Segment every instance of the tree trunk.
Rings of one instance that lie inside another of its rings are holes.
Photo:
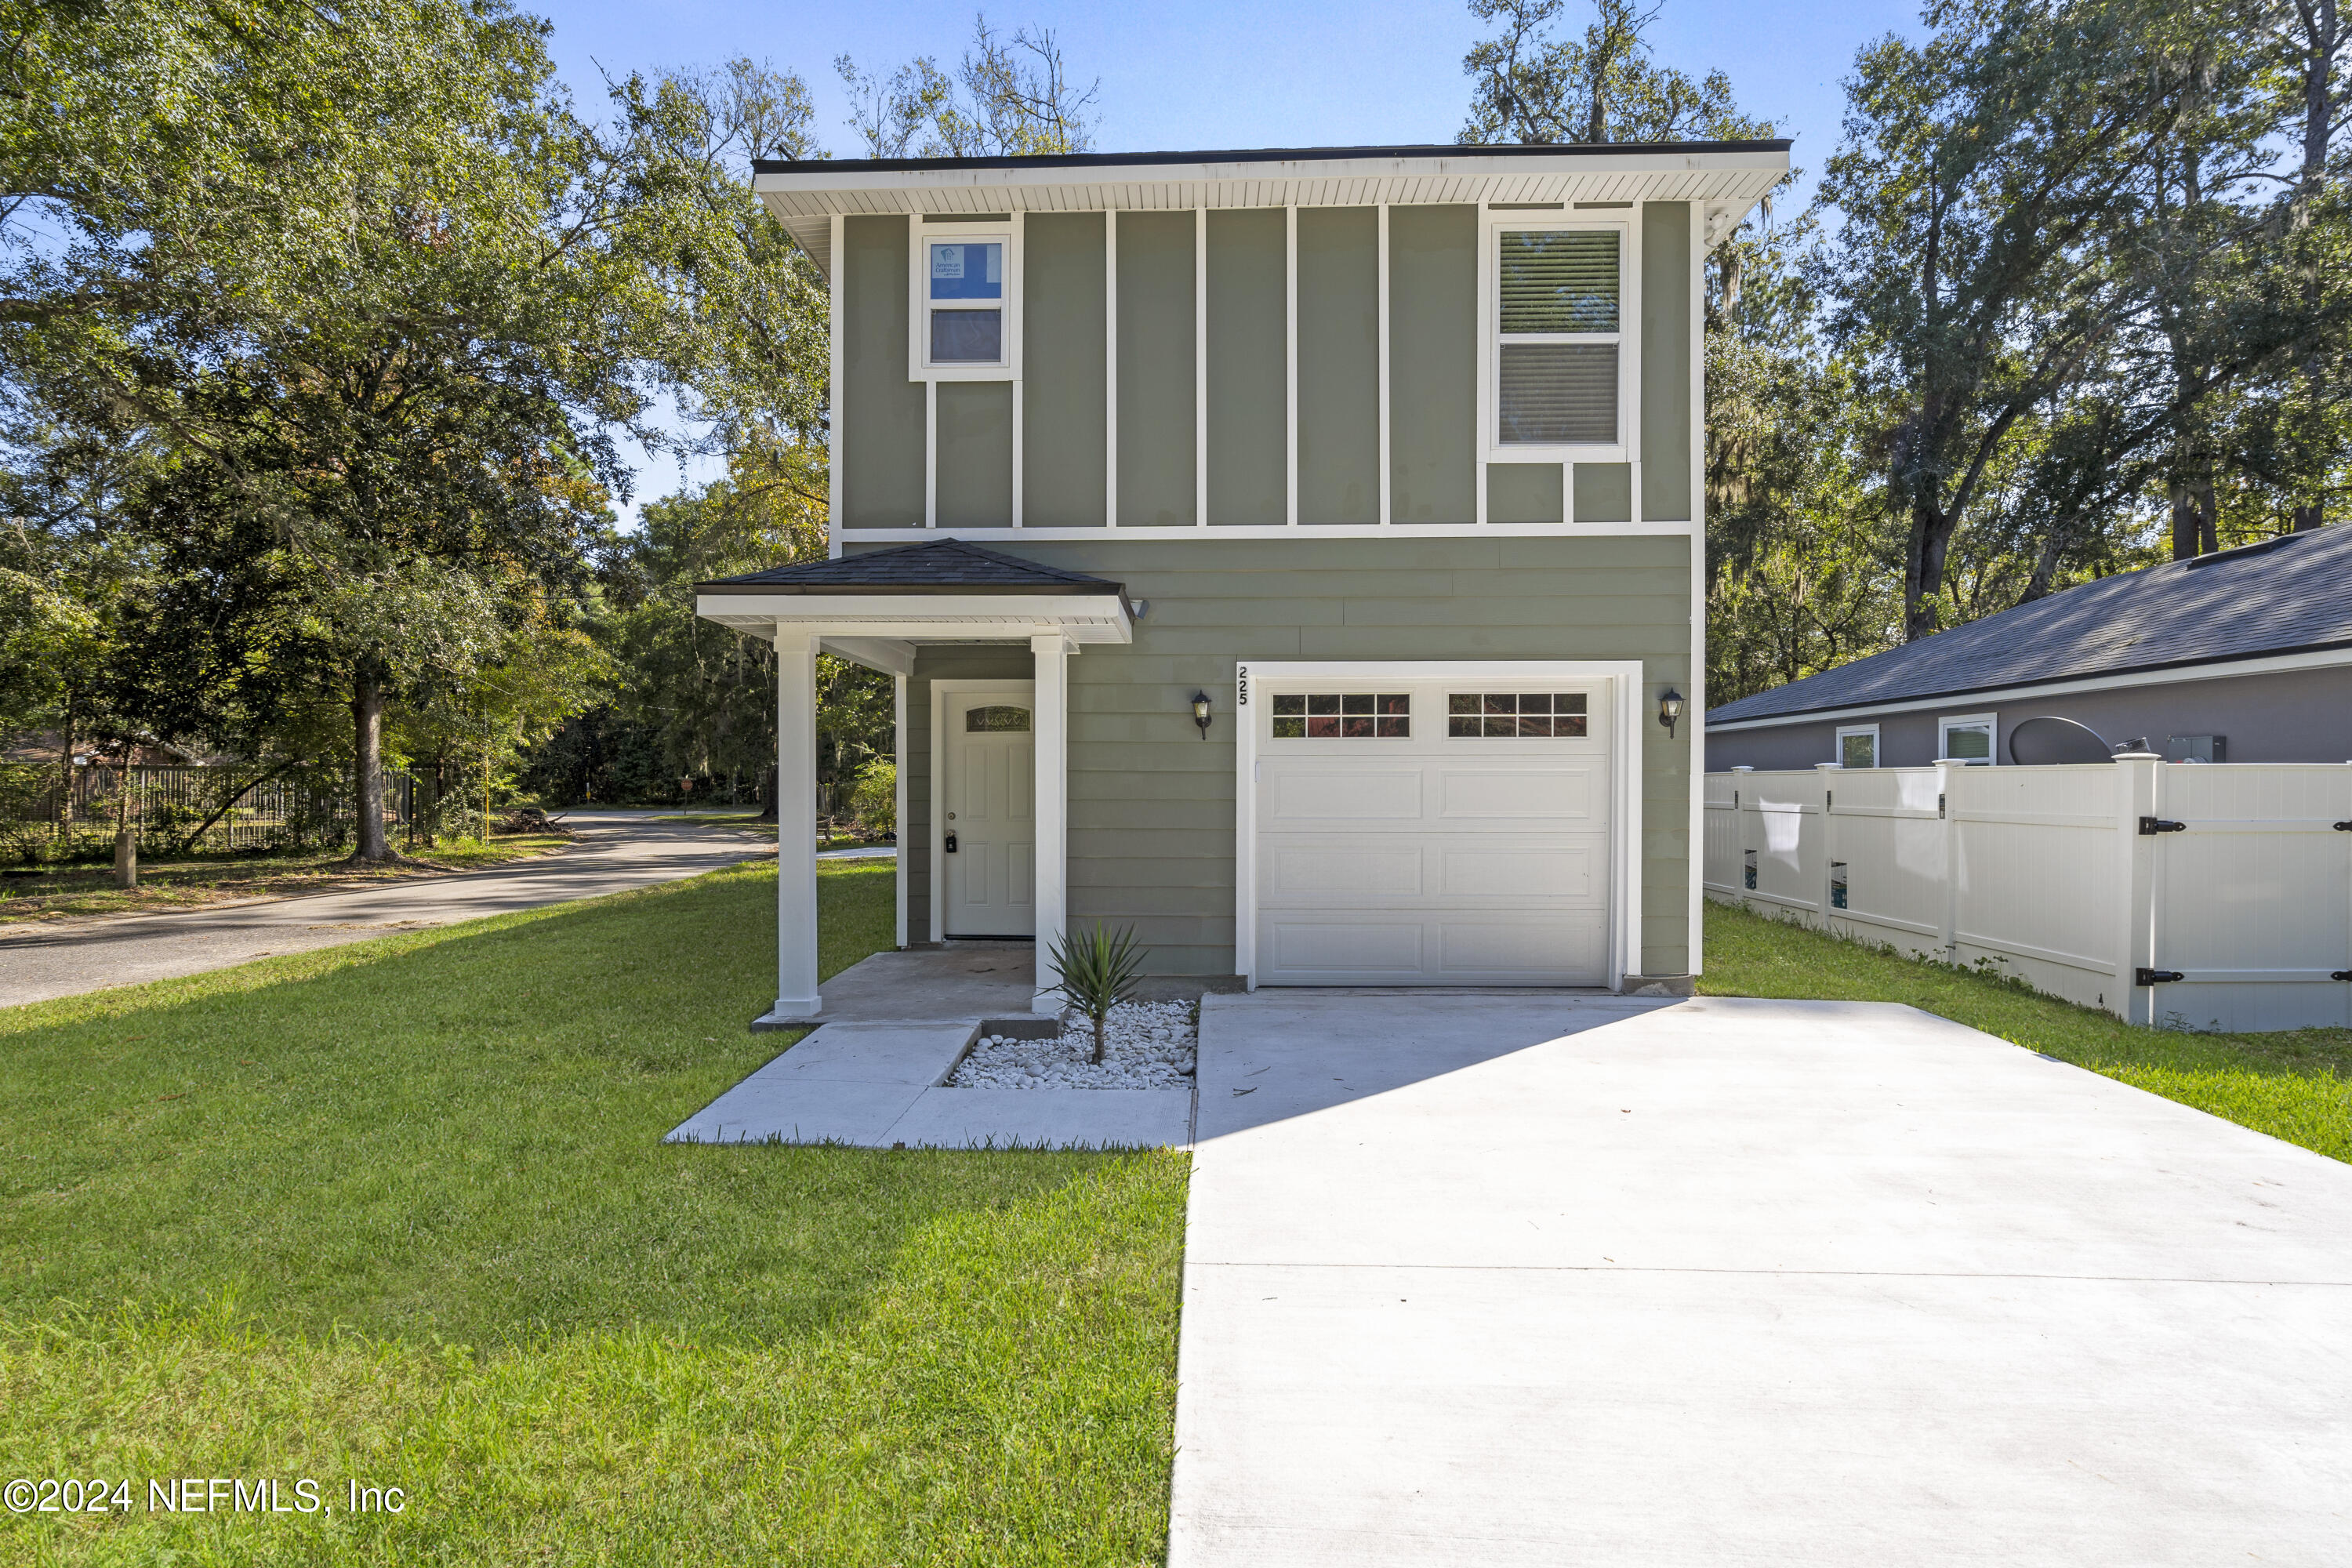
[[[1950,542],[1957,520],[1946,516],[1927,501],[1914,502],[1909,559],[1906,570],[1906,641],[1915,641],[1940,630],[1937,605]]]
[[[360,861],[383,862],[395,858],[386,840],[383,822],[382,722],[383,698],[381,683],[372,671],[354,677],[352,704],[355,746],[356,844],[352,858]]]
[[[2297,533],[2314,531],[2325,524],[2325,508],[2316,503],[2295,506],[2291,514],[2291,531]]]
[[[60,846],[69,837],[73,821],[75,776],[73,756],[77,714],[74,692],[69,688],[65,707],[59,762],[60,774],[58,821]]]
[[[762,809],[757,820],[764,823],[778,820],[778,769],[772,764],[761,771],[760,787]]]
[[[123,763],[118,781],[118,822],[114,850],[114,883],[120,889],[135,889],[137,886],[137,836],[129,824],[130,798],[131,786],[131,749],[126,742],[123,752]]]
[[[2170,492],[2173,558],[2177,563],[2218,550],[2217,516],[2214,491],[2209,476],[2172,481]]]

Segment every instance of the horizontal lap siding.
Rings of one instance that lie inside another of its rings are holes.
[[[1646,668],[1635,740],[1643,752],[1643,973],[1687,971],[1689,725],[1671,740],[1654,720],[1656,691],[1668,682],[1690,689],[1688,542],[1673,536],[1437,541],[1341,539],[1220,542],[1026,542],[1005,547],[1024,557],[1112,578],[1151,605],[1130,646],[1088,646],[1070,662],[1070,911],[1074,921],[1132,924],[1150,947],[1155,973],[1222,976],[1234,973],[1234,668],[1239,659],[1642,659]],[[1200,739],[1188,703],[1196,688],[1211,695],[1214,713],[1208,740]]]

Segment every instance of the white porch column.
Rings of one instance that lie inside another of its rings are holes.
[[[897,837],[898,852],[894,858],[895,923],[895,945],[901,950],[908,946],[909,858],[907,834],[908,759],[907,710],[908,679],[904,673],[894,675],[894,790],[893,816]]]
[[[1031,638],[1034,668],[1034,889],[1036,975],[1033,1011],[1041,1014],[1058,1013],[1062,1005],[1050,954],[1065,936],[1066,922],[1066,858],[1067,658],[1074,650],[1065,636],[1035,635]]]
[[[815,845],[815,637],[780,628],[776,637],[778,702],[778,995],[771,1018],[779,1021],[811,1018],[820,1010]]]

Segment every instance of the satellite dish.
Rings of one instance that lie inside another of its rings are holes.
[[[2099,734],[2076,721],[2056,716],[2043,716],[2023,721],[2011,731],[2008,742],[2011,763],[2021,765],[2074,764],[2112,762],[2114,750]]]

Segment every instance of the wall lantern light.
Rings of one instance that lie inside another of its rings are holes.
[[[1677,722],[1684,710],[1685,700],[1678,690],[1670,686],[1660,699],[1658,721],[1668,730],[1670,737],[1675,734]]]
[[[1205,741],[1212,721],[1212,710],[1211,700],[1204,691],[1196,690],[1190,700],[1193,721],[1200,731],[1200,737]]]

